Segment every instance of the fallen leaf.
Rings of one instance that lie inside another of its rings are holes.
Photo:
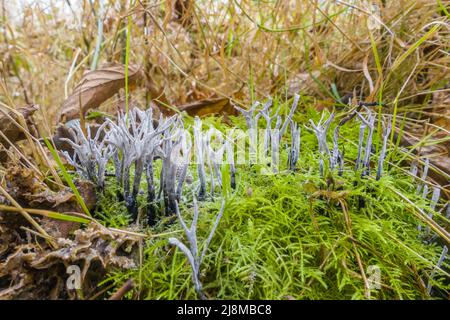
[[[225,98],[210,98],[183,105],[177,107],[181,111],[186,111],[189,115],[194,116],[202,116],[214,114],[216,115],[223,114],[232,115],[236,115],[236,111],[230,103],[229,99]]]
[[[0,112],[0,127],[2,132],[11,143],[12,143],[26,139],[24,132],[16,124],[16,123],[20,124],[19,117],[23,117],[28,125],[32,124],[31,118],[35,111],[40,108],[36,105],[29,105],[13,111],[7,112],[9,113]],[[10,145],[4,137],[0,135],[0,144],[6,149],[10,147]],[[0,151],[0,163],[5,161],[7,159],[7,155],[5,151]]]
[[[115,64],[95,70],[87,72],[74,89],[72,93],[64,102],[61,108],[58,122],[65,122],[80,116],[80,108],[84,115],[89,109],[96,108],[116,93],[125,86],[125,66],[122,64]],[[129,86],[134,85],[141,76],[141,70],[139,65],[130,65],[128,69]]]

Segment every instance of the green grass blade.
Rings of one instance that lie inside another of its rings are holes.
[[[129,60],[130,44],[130,40],[131,34],[130,36],[131,30],[131,18],[132,17],[128,16],[127,21],[127,29],[126,42],[125,71],[125,105],[126,113],[128,116],[129,106],[129,81],[128,77],[129,69],[128,71],[129,65]]]
[[[85,224],[89,224],[90,222],[90,220],[83,218],[69,215],[56,212],[49,212],[47,215],[47,217],[63,221],[76,222]]]
[[[78,202],[82,208],[85,213],[89,216],[91,216],[90,212],[85,203],[78,190],[63,164],[57,152],[47,138],[44,137],[44,140],[53,157],[62,173],[64,178],[74,194]]]
[[[440,25],[434,25],[431,29],[416,42],[411,46],[408,49],[408,50],[395,60],[391,69],[391,72],[395,71],[404,61],[407,57],[413,53],[418,47],[435,33],[440,27]]]

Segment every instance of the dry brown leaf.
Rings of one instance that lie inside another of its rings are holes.
[[[443,128],[450,131],[450,93],[442,91],[433,93],[432,103],[433,107],[433,112],[435,115],[432,119],[434,124]],[[443,130],[441,134],[443,138],[446,134]]]
[[[115,64],[93,71],[87,72],[75,88],[72,93],[64,102],[61,108],[58,122],[65,122],[79,117],[80,113],[80,106],[84,115],[89,109],[96,108],[116,93],[125,86],[125,66],[122,64]],[[128,69],[128,79],[130,86],[134,85],[141,76],[140,65],[130,65]]]
[[[18,109],[14,111],[16,112],[11,111],[6,114],[0,111],[0,127],[2,132],[11,143],[26,139],[24,132],[13,122],[20,123],[19,117],[23,117],[27,123],[27,124],[31,124],[31,118],[35,111],[40,108],[36,105],[29,105]],[[7,148],[11,147],[7,140],[0,136],[0,144]],[[0,152],[0,163],[6,161],[6,153],[1,151]],[[11,118],[14,120],[12,122]]]
[[[202,116],[215,114],[216,115],[224,114],[231,115],[235,115],[236,111],[230,103],[229,99],[225,98],[209,98],[211,99],[206,99],[183,105],[177,108],[181,111],[186,111],[189,115],[196,116]]]

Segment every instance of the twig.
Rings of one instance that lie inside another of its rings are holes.
[[[131,279],[129,279],[107,300],[121,300],[125,294],[132,290],[134,287],[135,286],[133,280]]]

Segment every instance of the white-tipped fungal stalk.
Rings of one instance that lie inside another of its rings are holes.
[[[179,169],[183,164],[183,155],[181,154],[182,130],[176,122],[172,127],[165,130],[162,145],[162,167],[160,183],[161,189],[163,195],[165,211],[167,215],[175,211],[175,203],[177,200],[177,188],[179,179]],[[182,186],[182,181],[181,183],[180,189]]]
[[[429,165],[429,159],[427,158],[426,157],[422,173],[421,178],[422,181],[418,183],[416,193],[419,194],[420,194],[421,189],[426,185],[423,181],[425,181],[428,175]]]
[[[362,176],[365,176],[370,174],[370,160],[372,145],[373,132],[375,127],[374,125],[375,121],[376,115],[371,112],[370,110],[366,108],[368,115],[367,119],[363,117],[360,113],[357,112],[358,117],[362,120],[361,121],[365,123],[368,128],[368,135],[366,140],[364,156],[363,163],[363,169]]]
[[[358,170],[361,164],[361,160],[364,155],[363,147],[364,139],[364,135],[366,127],[366,123],[365,122],[361,122],[360,126],[359,135],[358,147],[356,163],[355,164],[355,170]]]
[[[415,160],[414,159],[411,163],[410,172],[413,177],[417,177],[418,169],[417,165],[417,161]]]
[[[446,256],[448,252],[448,247],[444,245],[443,249],[436,265],[435,269],[430,274],[427,286],[427,292],[430,296],[432,288],[432,281],[434,277],[436,268],[437,269],[440,269],[442,265],[442,264],[446,258]]]
[[[294,114],[297,108],[300,97],[298,94],[295,94],[294,96],[294,100],[289,113],[284,122],[283,125],[280,130],[280,136],[283,136],[287,129],[287,126],[292,123],[293,117]]]
[[[429,189],[427,184],[425,184],[422,191],[422,197],[423,199],[427,199],[428,197],[428,193]],[[422,229],[422,226],[419,222],[418,227],[418,228],[419,233]]]
[[[271,135],[271,129],[272,121],[278,117],[278,114],[279,110],[272,116],[271,117],[269,109],[272,104],[272,100],[268,100],[270,101],[264,105],[263,109],[259,111],[259,115],[263,117],[265,119],[266,123],[266,127],[264,131],[262,155],[265,159],[268,155]]]
[[[210,167],[211,185],[211,193],[212,197],[214,194],[215,178],[220,188],[222,188],[222,180],[221,165],[223,161],[223,155],[225,150],[225,146],[223,142],[223,138],[221,132],[211,127],[207,134],[206,138],[207,144],[206,142],[208,158]],[[213,142],[212,137],[214,136],[218,139],[217,143],[220,145],[215,149],[213,146]]]
[[[279,158],[280,142],[281,138],[280,133],[281,121],[281,117],[277,115],[277,120],[274,128],[271,132],[271,165],[273,173],[278,173],[279,165]]]
[[[188,243],[189,248],[177,238],[169,238],[169,244],[176,246],[185,254],[191,266],[192,272],[192,278],[196,292],[201,299],[206,299],[202,289],[202,284],[200,280],[200,268],[214,234],[224,212],[225,206],[225,201],[223,201],[219,214],[218,214],[208,237],[204,243],[201,253],[199,247],[197,233],[197,226],[199,215],[199,211],[197,203],[194,196],[193,203],[194,211],[192,223],[190,227],[188,227],[180,213],[178,202],[175,202],[175,208],[176,214],[185,233]]]
[[[250,163],[253,164],[256,162],[257,156],[257,140],[258,122],[260,115],[259,113],[256,113],[256,109],[259,105],[259,102],[255,102],[249,110],[244,109],[237,106],[234,108],[239,111],[245,118],[248,132],[249,140],[249,151]]]
[[[324,174],[323,169],[323,158],[326,156],[330,157],[330,152],[327,143],[327,132],[331,123],[334,118],[334,113],[332,113],[328,119],[324,122],[324,112],[316,126],[312,119],[308,120],[313,128],[311,129],[315,134],[318,141],[319,151],[320,154],[319,165],[320,174],[323,175]]]
[[[206,195],[206,181],[205,158],[206,154],[205,147],[205,139],[202,130],[202,122],[199,117],[195,117],[193,130],[194,136],[194,140],[195,152],[197,168],[198,177],[200,182],[200,188],[198,196],[199,200],[204,200]]]
[[[436,208],[436,206],[439,200],[440,196],[441,189],[438,187],[433,187],[432,197],[430,203],[430,211],[428,215],[428,216],[431,220],[433,218],[433,214]],[[427,226],[426,231],[426,235],[429,235],[430,231],[430,226]]]
[[[295,122],[291,120],[291,147],[289,152],[288,161],[288,165],[290,170],[294,172],[295,170],[296,172],[296,165],[298,161],[300,153],[301,133],[301,129],[296,122]]]
[[[232,189],[236,189],[236,170],[234,156],[234,147],[232,142],[227,138],[225,142],[225,149],[228,165],[229,163],[230,169],[230,184]]]
[[[383,140],[383,144],[381,149],[379,158],[377,171],[376,180],[380,180],[382,172],[383,168],[383,164],[385,159],[387,146],[387,142],[390,134],[392,125],[390,121],[389,122],[388,120],[386,125],[383,121],[383,134],[382,136]]]
[[[183,188],[183,184],[186,178],[187,173],[191,154],[192,146],[192,142],[189,135],[187,134],[185,130],[181,130],[181,149],[180,164],[178,168],[177,179],[178,177],[178,183],[176,191],[177,196],[177,200],[180,201],[182,193]]]
[[[340,125],[337,125],[334,131],[333,138],[333,148],[330,159],[330,166],[332,170],[337,166],[341,167],[341,163],[343,162],[343,158],[342,154],[339,149],[339,145],[338,143],[339,137],[339,133]],[[341,171],[341,169],[338,170]]]

